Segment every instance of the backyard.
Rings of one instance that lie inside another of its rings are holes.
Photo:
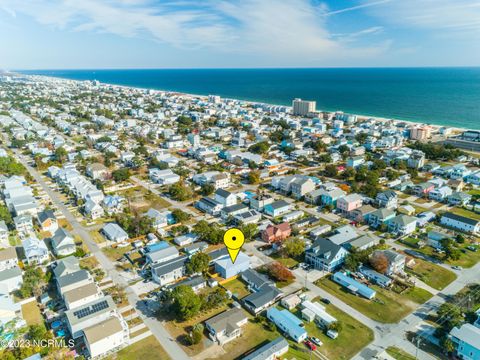
[[[390,290],[383,289],[377,286],[370,286],[377,292],[375,299],[369,300],[351,293],[342,286],[334,282],[328,278],[323,278],[316,282],[316,285],[324,289],[372,319],[382,323],[395,323],[399,321],[415,309],[418,304],[422,304],[431,298],[432,294],[425,290],[420,288],[412,288],[400,294]]]
[[[166,360],[170,358],[160,344],[153,335],[148,337],[120,350],[118,353],[107,358],[109,360],[134,360],[138,359],[147,360]]]
[[[36,301],[32,301],[21,305],[21,308],[23,317],[27,323],[27,325],[43,324],[43,318],[40,312],[40,310]]]
[[[223,284],[222,285],[225,289],[230,291],[237,299],[241,299],[246,296],[250,294],[250,292],[247,287],[247,286],[244,282],[239,279],[235,279],[233,280]]]
[[[422,281],[435,289],[440,290],[444,289],[448,285],[455,280],[457,276],[453,272],[446,269],[440,266],[424,260],[423,259],[415,258],[415,264],[412,269],[408,268],[405,268],[407,273],[415,276]]]

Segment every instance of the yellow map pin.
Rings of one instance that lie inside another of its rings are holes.
[[[224,243],[229,253],[232,263],[235,262],[241,247],[243,246],[245,240],[244,235],[241,230],[235,228],[231,228],[225,232],[224,237]]]

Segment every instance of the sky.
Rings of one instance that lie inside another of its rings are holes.
[[[480,66],[480,0],[195,0],[0,0],[0,69],[12,70],[27,69],[178,68],[334,67]]]

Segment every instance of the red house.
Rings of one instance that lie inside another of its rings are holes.
[[[283,241],[291,235],[291,228],[289,224],[290,223],[285,222],[278,225],[268,225],[266,229],[262,232],[262,240],[268,243],[281,242]]]

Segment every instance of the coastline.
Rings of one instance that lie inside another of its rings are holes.
[[[393,118],[387,118],[380,116],[363,114],[359,114],[351,112],[345,112],[353,115],[362,120],[372,119],[376,121],[387,122],[392,122],[396,125],[403,123],[412,126],[427,125],[431,127],[433,132],[437,132],[442,128],[446,128],[451,129],[452,132],[459,133],[466,131],[479,131],[480,129],[475,129],[435,124],[423,122]],[[196,94],[164,89],[139,87],[135,86],[115,84],[103,82],[100,82],[101,85],[123,89],[134,89],[144,91],[154,91],[161,92],[194,98],[198,98],[203,100],[207,100],[209,95],[216,95],[214,94]],[[28,77],[36,77],[50,79],[56,81],[60,80],[63,81],[70,81],[80,83],[93,80],[80,80],[54,76],[31,74],[25,74],[18,72],[14,72],[13,73]],[[227,97],[222,97],[225,99],[244,102],[248,104],[256,105],[281,106],[292,108],[288,105],[278,104],[256,101]],[[343,110],[320,110],[317,112],[326,112],[328,113],[343,112]]]

